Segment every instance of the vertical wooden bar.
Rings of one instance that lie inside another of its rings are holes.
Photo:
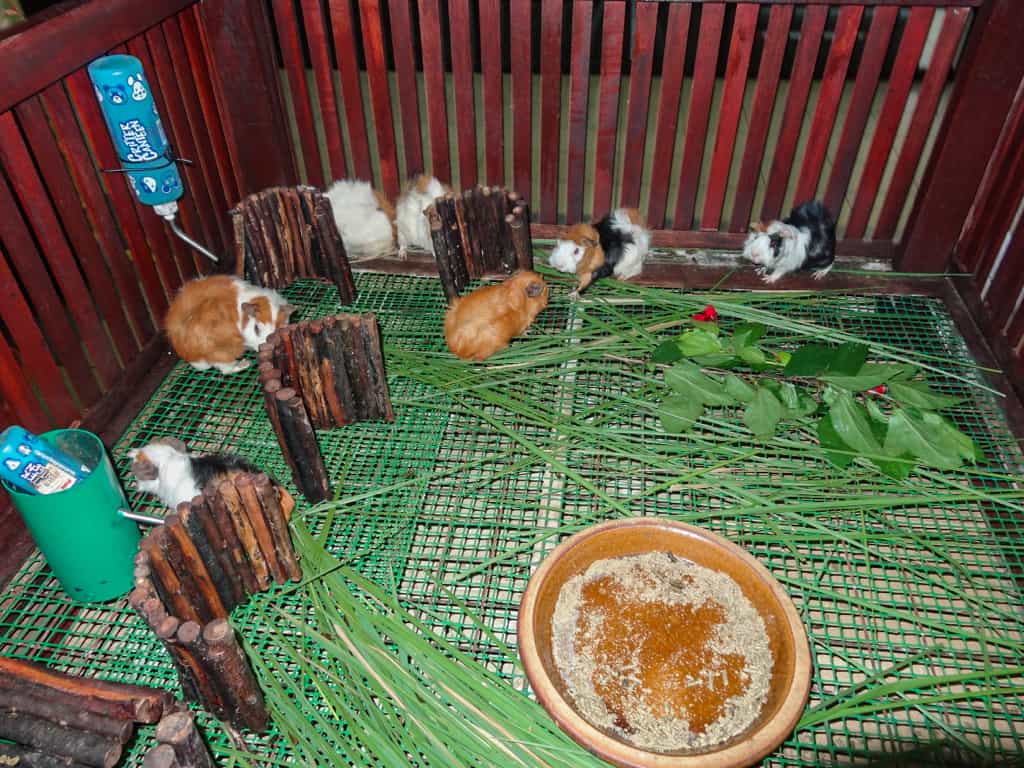
[[[455,107],[459,165],[459,188],[463,189],[475,186],[478,182],[477,158],[476,123],[474,100],[474,74],[472,52],[472,35],[469,0],[449,0],[449,16],[451,56]]]
[[[689,229],[693,226],[695,204],[701,178],[705,143],[713,95],[717,63],[725,15],[725,5],[721,3],[703,3],[701,7],[699,40],[697,46],[693,84],[689,108],[677,202],[673,218],[673,229]]]
[[[0,160],[20,201],[40,247],[35,257],[41,256],[48,265],[70,315],[104,389],[112,383],[119,367],[99,319],[89,301],[83,300],[89,295],[70,248],[62,236],[59,221],[52,209],[31,157],[15,123],[13,113],[0,113]],[[92,374],[86,363],[75,383],[77,388],[99,394],[92,385]],[[14,207],[5,208],[6,216],[16,216]],[[7,244],[12,255],[17,248]]]
[[[431,171],[433,175],[441,179],[451,179],[451,170],[448,137],[448,122],[446,102],[445,74],[442,55],[442,42],[438,0],[419,0],[420,36],[421,40],[432,166]]]
[[[358,63],[356,57],[356,44],[350,2],[331,2],[329,9],[334,48],[338,64],[344,110],[351,154],[348,169],[349,176],[369,181],[373,180],[366,123],[364,114]],[[333,179],[341,176],[343,165],[331,171]],[[337,122],[337,104],[332,100],[331,112]],[[310,4],[319,7],[319,3],[314,0],[310,0]],[[326,108],[321,97],[321,113]]]
[[[389,0],[389,7],[392,47],[400,110],[405,161],[405,176],[412,176],[424,170],[423,152],[420,125],[417,75],[414,46],[410,43],[413,34],[410,19],[410,0]],[[487,57],[486,49],[481,55]]]
[[[870,29],[866,38],[858,67],[854,86],[824,198],[825,204],[834,215],[838,216],[843,203],[879,83],[881,71],[899,12],[897,7],[878,6],[873,9]]]
[[[759,5],[750,3],[743,3],[736,6],[731,40],[725,74],[725,79],[714,148],[700,225],[702,229],[715,230],[719,228],[735,147],[735,140],[743,103],[751,54],[756,31]]]
[[[345,175],[346,164],[344,154],[342,133],[339,119],[333,79],[334,72],[331,65],[328,39],[319,0],[301,0],[302,13],[316,84],[331,177],[338,178]],[[334,3],[331,8],[332,16],[336,13],[343,13],[347,15],[347,11],[335,11],[340,7],[347,9],[348,3]],[[363,175],[363,169],[355,172],[362,178],[369,179],[369,174]],[[350,166],[348,175],[356,175]],[[341,48],[336,44],[335,48],[340,52]]]
[[[557,223],[559,172],[561,120],[562,38],[562,0],[543,0],[541,8],[540,57],[541,118],[540,155],[540,205],[536,207],[541,223]]]
[[[480,40],[487,41],[487,45],[481,45],[480,55],[481,59],[485,144],[485,159],[486,169],[482,180],[486,184],[505,184],[504,141],[504,109],[502,60],[503,44],[501,21],[501,0],[478,0]]]
[[[850,59],[852,55],[863,13],[863,6],[844,6],[840,9],[819,91],[816,108],[807,143],[804,149],[804,158],[796,189],[795,203],[799,204],[816,198],[826,153],[833,131]]]
[[[377,141],[377,151],[381,176],[380,183],[385,195],[393,199],[399,194],[399,179],[393,115],[391,110],[389,78],[384,55],[384,43],[381,25],[380,0],[366,0],[359,4],[367,73]]]
[[[513,181],[516,191],[528,197],[532,196],[532,77],[532,19],[530,2],[510,3],[510,44],[512,111],[512,157]]]
[[[946,8],[944,23],[932,53],[930,64],[920,87],[913,116],[890,182],[884,205],[880,213],[873,239],[891,239],[895,236],[901,213],[904,209],[913,179],[921,158],[928,135],[935,118],[935,114],[963,33],[970,16],[970,10],[965,8]]]
[[[307,183],[320,188],[324,187],[324,177],[306,79],[306,72],[293,3],[289,0],[272,0],[272,8],[279,45],[291,93],[291,100],[301,147]]]
[[[573,4],[570,75],[568,154],[567,167],[567,198],[566,221],[575,224],[583,218],[585,179],[587,123],[589,95],[591,26],[593,4],[587,0],[575,0]]]
[[[653,55],[659,7],[657,3],[639,3],[636,7],[631,63],[628,104],[626,120],[625,154],[622,169],[622,180],[619,201],[621,205],[628,207],[640,207],[640,202],[653,66]]]
[[[800,34],[800,38],[790,76],[786,107],[778,140],[775,147],[766,191],[759,218],[765,220],[779,217],[782,208],[792,169],[796,148],[804,118],[815,64],[828,13],[827,5],[807,6]]]
[[[22,367],[9,346],[4,335],[0,333],[0,406],[6,406],[9,410],[0,411],[0,415],[10,419],[10,423],[18,423],[30,431],[38,433],[67,422],[55,415],[48,420],[28,385],[30,378],[28,371]],[[59,399],[52,404],[47,403],[53,413],[58,412],[62,405]],[[75,411],[71,405],[70,415],[74,419]],[[0,255],[0,263],[4,262]],[[45,350],[39,349],[37,353]],[[26,358],[26,363],[31,364]]]
[[[684,69],[687,53],[687,42],[692,3],[669,3],[665,40],[665,50],[677,51],[677,55],[663,56],[660,95],[647,216],[649,227],[658,228],[664,227],[672,163],[675,149],[679,107],[681,99]]]
[[[593,198],[593,218],[599,218],[611,211],[615,165],[615,148],[617,136],[619,91],[621,84],[621,69],[626,3],[618,0],[610,0],[604,4],[601,34],[602,44],[598,98],[598,117]]]
[[[845,232],[846,238],[860,238],[864,236],[871,213],[878,197],[878,191],[904,111],[906,103],[935,12],[933,8],[922,7],[912,9],[901,39],[890,75],[883,107],[876,123],[871,146],[857,186],[857,192]]]
[[[782,64],[793,16],[793,5],[773,5],[771,10],[759,67],[749,122],[744,144],[743,157],[736,186],[736,195],[733,203],[730,228],[734,232],[744,232],[749,224],[754,199],[759,182],[759,173],[764,158],[765,146],[777,95]]]

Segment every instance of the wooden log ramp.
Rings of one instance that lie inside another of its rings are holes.
[[[178,675],[185,700],[197,703],[220,720],[256,731],[266,730],[268,719],[260,689],[236,636],[227,621],[228,612],[254,594],[278,584],[301,580],[303,574],[287,528],[295,503],[289,493],[264,474],[237,473],[204,490],[203,494],[182,505],[144,538],[135,561],[135,586],[128,601],[163,644]],[[156,766],[162,758],[154,756]]]
[[[135,723],[156,723],[173,705],[173,696],[168,692],[141,686],[71,676],[32,662],[0,656],[0,738],[12,743],[0,743],[0,764],[44,768],[87,766],[95,768],[111,768],[120,761],[126,744],[133,736]]]
[[[374,313],[345,314],[287,325],[277,330],[258,351],[258,370],[266,411],[297,486],[309,501],[316,502],[329,498],[330,484],[315,430],[333,428],[367,420],[395,420],[386,375],[379,327]],[[268,566],[287,568],[289,564],[268,562]]]
[[[507,275],[519,270],[533,268],[529,205],[515,192],[499,187],[478,186],[458,194],[448,194],[435,200],[426,211],[443,291],[448,301],[458,296],[471,280],[486,276]]]
[[[323,279],[336,284],[341,305],[351,304],[356,299],[356,289],[346,251],[335,224],[329,200],[317,189],[306,186],[293,187],[272,187],[245,197],[231,212],[235,242],[235,273],[260,286],[277,289],[286,287],[297,279]]]

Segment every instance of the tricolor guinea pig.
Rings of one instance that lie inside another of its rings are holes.
[[[831,269],[835,257],[836,239],[835,225],[830,213],[821,202],[811,201],[797,206],[786,219],[772,221],[767,224],[755,223],[745,242],[742,257],[757,265],[757,270],[766,283],[773,283],[789,273],[811,269],[816,279],[822,279]]]
[[[519,271],[502,283],[480,287],[467,295],[453,300],[445,315],[445,337],[449,349],[460,359],[481,361],[507,347],[511,339],[524,333],[548,303],[549,291],[541,276],[531,271]]]
[[[567,240],[558,240],[549,257],[549,264],[559,271],[576,274],[580,278],[574,295],[579,295],[594,281],[612,275],[619,279],[627,279],[641,273],[650,244],[650,232],[645,227],[642,216],[638,210],[629,208],[619,208],[593,225],[582,223],[574,225],[567,233]]]

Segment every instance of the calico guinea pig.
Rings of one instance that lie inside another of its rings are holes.
[[[168,339],[176,354],[200,371],[213,367],[226,375],[249,367],[249,360],[241,359],[246,350],[256,350],[274,330],[285,324],[294,309],[274,290],[254,286],[238,278],[224,275],[217,275],[187,282],[175,297],[166,313],[164,325]]]
[[[399,255],[403,258],[409,248],[426,251],[433,254],[433,242],[428,221],[425,212],[435,199],[451,192],[450,188],[435,177],[419,173],[407,183],[396,204],[396,220]]]
[[[568,273],[575,273],[578,277],[578,285],[573,295],[579,295],[594,281],[612,275],[619,279],[627,279],[641,273],[650,243],[650,232],[646,229],[640,212],[636,209],[620,208],[593,225],[583,223],[575,225],[567,232],[568,239],[558,240],[549,258],[549,264],[557,270]]]
[[[810,201],[797,206],[786,219],[770,221],[767,225],[758,222],[751,227],[751,231],[745,242],[742,257],[754,263],[766,283],[774,283],[787,274],[798,271],[812,270],[816,279],[821,279],[829,272],[834,261],[836,242],[835,224],[830,213],[824,205],[816,201]]]
[[[330,202],[335,223],[348,255],[353,259],[378,257],[391,253],[395,250],[395,209],[387,198],[365,181],[349,179],[335,181],[324,193]]]
[[[508,346],[511,339],[524,333],[548,302],[549,289],[539,274],[531,271],[519,271],[501,283],[478,288],[466,296],[454,298],[445,315],[445,337],[449,349],[460,359],[482,361]]]
[[[191,501],[212,483],[218,483],[239,473],[260,473],[259,469],[244,458],[235,454],[221,453],[199,456],[189,453],[184,442],[170,437],[159,439],[137,449],[130,450],[127,455],[133,460],[130,469],[140,491],[156,495],[165,506],[175,509],[179,503]]]

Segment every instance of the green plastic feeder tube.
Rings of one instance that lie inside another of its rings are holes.
[[[122,595],[133,587],[134,558],[141,538],[137,525],[122,515],[129,507],[118,478],[102,443],[97,436],[85,430],[61,429],[40,435],[47,443],[79,461],[91,470],[89,475],[65,490],[45,495],[23,493],[4,482],[4,486],[50,568],[66,594],[76,600],[87,602],[102,602]]]

